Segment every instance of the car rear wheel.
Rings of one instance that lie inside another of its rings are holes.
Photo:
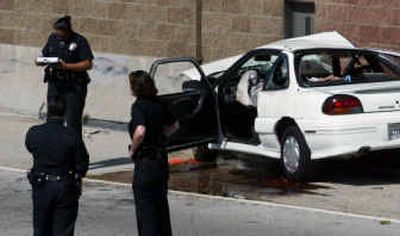
[[[305,181],[310,174],[311,159],[310,158],[310,150],[307,144],[303,135],[297,126],[288,126],[284,131],[280,140],[281,146],[281,162],[284,176],[288,179],[294,181]]]
[[[217,158],[218,152],[217,150],[213,150],[209,149],[207,145],[202,145],[200,146],[195,148],[194,151],[194,156],[195,160],[202,162],[215,162]]]

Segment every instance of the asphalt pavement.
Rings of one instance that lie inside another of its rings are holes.
[[[295,236],[332,236],[336,235],[359,236],[395,236],[400,234],[400,221],[379,219],[298,208],[240,200],[227,199],[172,192],[169,196],[174,235],[189,236],[208,236],[212,235],[223,236],[230,236],[234,235],[241,236]],[[136,224],[132,191],[130,187],[94,182],[85,182],[84,187],[84,193],[81,200],[79,217],[75,235],[82,236],[136,235]],[[0,169],[0,210],[0,235],[9,236],[18,236],[31,235],[31,214],[30,187],[25,178],[25,174]]]
[[[345,162],[333,168],[326,168],[324,177],[316,182],[310,183],[301,191],[282,192],[274,181],[264,183],[258,178],[252,178],[255,172],[247,167],[229,168],[223,165],[200,172],[192,171],[177,173],[172,173],[171,186],[182,191],[171,191],[169,195],[174,235],[190,236],[195,235],[236,235],[241,236],[252,235],[283,236],[288,235],[305,236],[356,235],[371,236],[400,235],[400,207],[398,200],[400,193],[400,180],[396,164],[387,163],[383,165],[371,163],[370,167],[358,166],[360,162]],[[31,211],[30,188],[24,173],[17,170],[28,170],[31,165],[31,157],[26,151],[23,144],[26,131],[30,126],[42,122],[29,117],[17,116],[13,114],[0,114],[0,235],[9,236],[18,236],[31,235]],[[95,180],[89,180],[85,182],[77,228],[77,235],[136,235],[136,224],[132,192],[129,184],[113,183]],[[125,132],[116,131],[92,127],[85,127],[85,141],[91,156],[90,176],[96,177],[114,173],[124,173],[124,180],[117,177],[111,180],[129,183],[133,166],[126,157],[126,145],[129,141]],[[211,194],[219,195],[221,189],[224,194],[217,197]],[[216,182],[219,192],[214,192]],[[232,175],[224,175],[227,171]],[[234,165],[241,163],[233,161]],[[329,161],[328,165],[335,164]]]

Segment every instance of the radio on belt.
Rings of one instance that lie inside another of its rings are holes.
[[[61,61],[59,57],[38,57],[36,60],[37,63],[39,64],[48,65],[61,63],[59,62]]]

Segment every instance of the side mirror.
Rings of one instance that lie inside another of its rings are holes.
[[[184,92],[193,91],[198,91],[202,89],[202,82],[197,80],[188,80],[190,81],[185,81],[182,85],[182,89]]]

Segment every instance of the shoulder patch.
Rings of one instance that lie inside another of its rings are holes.
[[[77,47],[78,46],[76,42],[71,42],[68,49],[70,50],[68,51],[74,51]]]

